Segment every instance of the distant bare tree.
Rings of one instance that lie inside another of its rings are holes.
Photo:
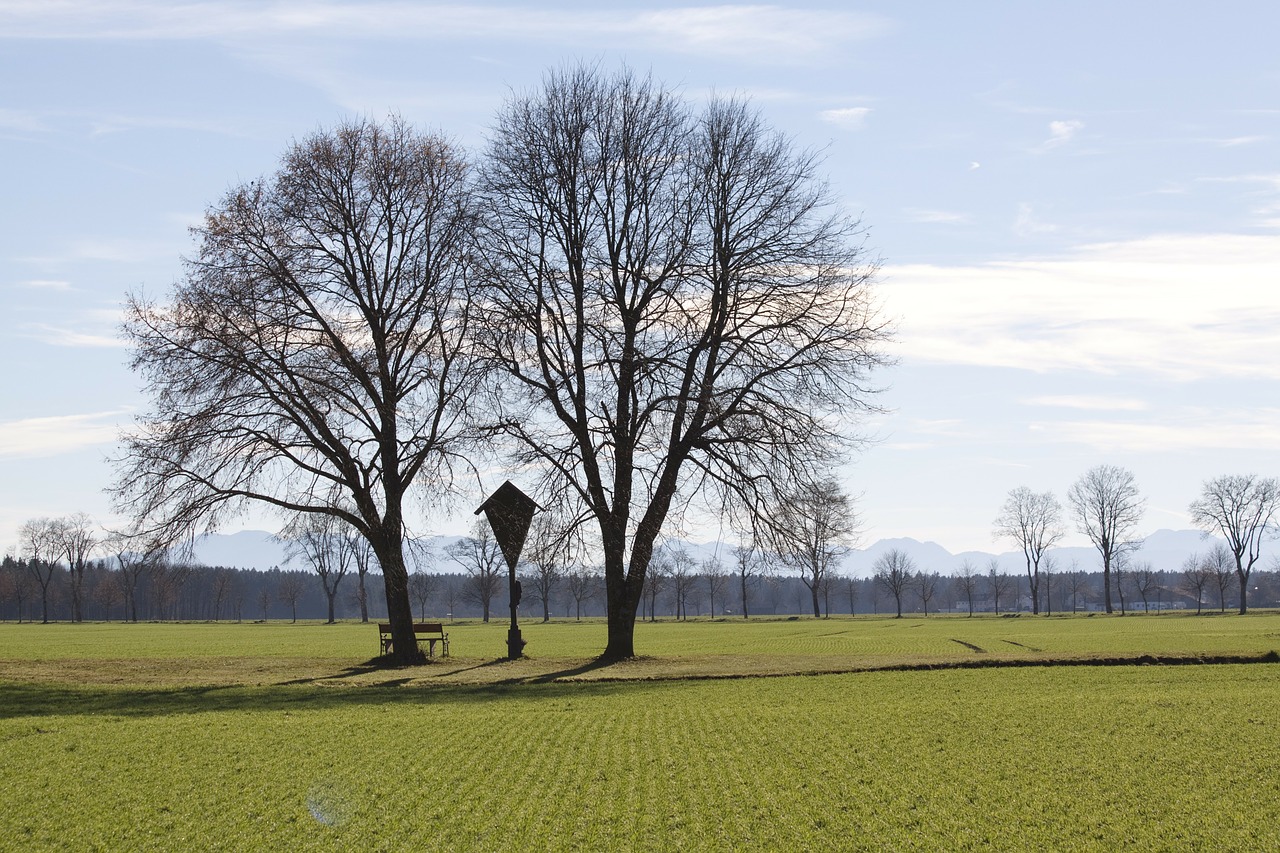
[[[849,551],[856,528],[849,499],[836,481],[830,479],[799,485],[785,497],[781,505],[777,507],[768,526],[769,544],[782,564],[796,572],[810,593],[814,616],[821,617],[820,598],[825,578],[836,570],[840,560]]]
[[[27,566],[31,576],[40,587],[42,599],[42,623],[47,624],[49,620],[49,598],[51,584],[58,566],[57,561],[59,550],[56,521],[46,517],[27,520],[18,530],[20,546],[27,557]]]
[[[859,583],[858,579],[852,575],[844,577],[845,582],[850,614],[853,615],[856,613],[856,606]]]
[[[750,588],[752,584],[767,569],[767,564],[763,556],[751,540],[738,545],[733,548],[735,572],[739,586],[741,612],[744,619],[749,618]]]
[[[111,620],[113,607],[124,603],[124,593],[122,580],[118,572],[107,571],[102,573],[94,587],[91,596],[103,609],[106,622]]]
[[[670,570],[669,579],[675,606],[675,619],[680,620],[688,619],[687,608],[687,603],[696,581],[696,566],[692,557],[682,548],[664,548],[668,553],[670,564]]]
[[[277,174],[232,188],[195,231],[199,249],[173,293],[161,301],[129,297],[123,329],[132,347],[132,366],[144,379],[153,406],[125,437],[114,493],[116,506],[166,543],[217,525],[251,504],[284,515],[332,515],[368,538],[384,577],[395,656],[400,663],[422,662],[413,631],[403,551],[406,499],[417,484],[430,486],[429,500],[450,488],[457,468],[471,468],[473,421],[465,415],[476,391],[472,344],[466,343],[472,310],[466,287],[476,225],[467,164],[456,147],[394,118],[383,124],[358,119],[292,144]]]
[[[281,601],[289,606],[291,614],[291,622],[296,623],[297,619],[297,605],[305,589],[304,581],[302,575],[296,572],[286,572],[281,574],[280,580],[276,591]]]
[[[548,74],[540,90],[511,99],[498,118],[481,182],[487,206],[489,354],[505,375],[498,418],[521,463],[538,463],[548,472],[547,488],[570,494],[598,528],[604,561],[608,639],[603,659],[632,657],[635,621],[651,559],[666,523],[696,493],[714,491],[754,508],[768,504],[791,483],[813,479],[850,447],[851,415],[869,407],[868,371],[884,363],[885,325],[875,317],[868,287],[875,269],[863,252],[859,226],[841,214],[817,173],[817,159],[768,126],[745,101],[717,98],[695,116],[680,97],[654,80],[626,70],[610,75],[588,65]]]
[[[673,567],[669,556],[663,549],[659,549],[655,552],[646,575],[645,586],[645,595],[648,599],[649,617],[650,622],[656,621],[656,603],[658,596],[668,587]]]
[[[1088,589],[1087,575],[1079,569],[1077,561],[1073,560],[1070,569],[1066,577],[1067,588],[1071,596],[1072,613],[1078,612],[1078,603],[1080,598]]]
[[[269,611],[273,593],[271,585],[264,579],[259,588],[257,598],[257,602],[262,621],[266,622],[269,617]]]
[[[528,587],[541,604],[543,623],[550,620],[550,604],[556,590],[564,577],[564,566],[570,561],[573,550],[569,525],[563,517],[553,512],[544,512],[534,516],[529,530],[525,548],[525,561],[530,570],[527,575]]]
[[[575,605],[575,619],[580,621],[584,604],[595,598],[599,591],[599,576],[586,567],[578,567],[566,573],[566,587]]]
[[[1276,513],[1280,511],[1280,479],[1248,475],[1222,475],[1203,483],[1200,497],[1189,506],[1192,522],[1207,533],[1217,532],[1224,536],[1233,559],[1239,587],[1239,614],[1247,613],[1247,598],[1249,578],[1254,565],[1260,556],[1263,540],[1276,533]]]
[[[1180,589],[1186,594],[1195,598],[1196,602],[1196,612],[1199,616],[1202,611],[1202,604],[1205,592],[1210,582],[1211,573],[1203,563],[1198,554],[1192,554],[1184,560],[1181,569]]]
[[[1217,595],[1220,612],[1225,612],[1227,591],[1231,584],[1233,572],[1233,559],[1231,554],[1225,546],[1220,543],[1217,543],[1205,554],[1202,565],[1209,575]]]
[[[235,577],[232,571],[221,568],[214,571],[211,581],[211,591],[213,599],[213,607],[212,618],[216,622],[220,620],[222,606],[231,595]]]
[[[1000,600],[1007,597],[1013,591],[1014,581],[1013,577],[1003,572],[997,560],[993,558],[989,561],[987,578],[988,590],[993,600],[993,607],[996,614],[1000,613]]]
[[[1102,561],[1105,611],[1113,613],[1111,595],[1111,575],[1116,559],[1133,548],[1133,529],[1141,519],[1145,508],[1145,500],[1140,497],[1132,472],[1116,466],[1098,465],[1086,472],[1071,487],[1068,497],[1079,530],[1086,535],[1098,550]]]
[[[904,552],[895,548],[884,553],[873,563],[874,576],[878,585],[894,597],[896,608],[896,618],[902,618],[902,598],[916,571],[915,562]]]
[[[1045,556],[1042,563],[1042,573],[1043,577],[1045,610],[1047,615],[1052,615],[1052,604],[1053,582],[1057,574],[1057,560],[1051,556]]]
[[[427,605],[440,586],[441,579],[439,575],[428,573],[418,569],[409,575],[409,589],[411,597],[417,605],[420,620],[425,621],[427,617]]]
[[[83,590],[86,567],[98,543],[92,520],[86,513],[79,512],[68,516],[52,519],[48,531],[53,549],[67,564],[71,588],[72,622],[83,622]]]
[[[956,576],[956,586],[967,603],[968,614],[971,618],[974,613],[974,599],[977,593],[979,574],[971,561],[966,558],[958,570]]]
[[[339,585],[354,565],[353,541],[344,523],[334,516],[314,515],[300,517],[288,526],[282,534],[290,559],[299,559],[313,570],[320,580],[327,599],[328,611],[327,624],[336,623],[336,602]]]
[[[1039,614],[1040,563],[1044,555],[1064,534],[1061,519],[1061,506],[1051,492],[1035,493],[1023,485],[1011,490],[994,524],[996,535],[1016,542],[1024,554],[1033,614]]]
[[[722,563],[714,557],[702,562],[702,575],[707,585],[709,600],[709,613],[711,617],[715,617],[717,599],[721,600],[722,611],[724,607],[723,595],[727,592],[731,576],[726,572]]]
[[[915,591],[921,600],[923,615],[927,616],[929,612],[929,603],[936,594],[940,578],[938,572],[928,572],[921,570],[916,573],[914,580]]]
[[[1150,597],[1157,591],[1160,580],[1160,573],[1156,571],[1150,561],[1138,561],[1132,568],[1133,585],[1143,603],[1144,613],[1150,613]]]
[[[376,555],[368,539],[352,528],[347,527],[344,532],[350,549],[356,573],[357,582],[356,593],[356,600],[360,614],[361,623],[369,623],[369,606],[366,580],[371,570],[377,567],[377,560]]]
[[[482,519],[475,523],[471,536],[462,538],[447,548],[450,556],[460,564],[466,573],[467,581],[462,590],[463,598],[481,606],[483,622],[489,622],[492,600],[502,587],[504,578],[508,573],[508,566],[488,522]]]

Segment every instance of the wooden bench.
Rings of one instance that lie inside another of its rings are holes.
[[[443,623],[413,623],[414,634],[419,643],[425,639],[429,645],[428,656],[434,657],[437,643],[440,643],[442,656],[449,657],[449,647],[448,634],[444,631]],[[384,656],[391,651],[393,643],[390,623],[379,623],[381,652]]]

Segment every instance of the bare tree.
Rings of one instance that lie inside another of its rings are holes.
[[[577,567],[566,574],[566,587],[575,605],[575,619],[580,621],[584,605],[596,597],[599,591],[599,577],[589,569],[585,567]]]
[[[356,573],[357,584],[356,591],[356,600],[359,610],[361,623],[369,623],[369,606],[366,580],[372,568],[376,567],[376,556],[368,539],[357,531],[348,527],[343,534],[347,537]]]
[[[845,576],[846,591],[848,600],[850,616],[856,614],[856,608],[859,580],[853,575]]]
[[[251,503],[294,515],[333,515],[368,538],[383,573],[396,660],[405,664],[424,660],[414,638],[403,550],[406,496],[415,484],[427,484],[429,502],[450,488],[457,465],[469,466],[471,426],[465,410],[476,389],[467,341],[470,313],[465,280],[475,219],[468,196],[467,166],[449,142],[418,133],[397,117],[384,124],[356,121],[293,144],[276,175],[233,188],[196,229],[199,250],[170,298],[157,303],[135,295],[126,306],[124,330],[133,347],[132,367],[144,377],[153,407],[124,438],[114,495],[118,507],[137,518],[143,529],[169,542],[197,529],[210,529]]]
[[[273,593],[271,585],[264,579],[259,588],[257,598],[257,602],[262,621],[267,622],[269,615],[269,611]]]
[[[345,524],[334,516],[317,515],[300,517],[282,533],[290,559],[299,558],[313,570],[320,580],[327,599],[327,624],[333,624],[337,621],[335,607],[339,585],[352,568],[354,561],[351,539],[343,528]]]
[[[92,598],[104,609],[105,621],[111,621],[112,615],[112,610],[115,606],[124,602],[124,592],[122,580],[118,572],[104,571],[100,576],[91,593]]]
[[[993,609],[996,614],[1000,613],[1000,601],[1002,597],[1007,597],[1013,590],[1013,577],[1003,572],[997,560],[993,558],[989,561],[987,578],[988,590],[993,600]]]
[[[1280,479],[1247,475],[1225,475],[1206,481],[1203,485],[1200,497],[1190,505],[1191,521],[1207,533],[1218,532],[1224,536],[1234,561],[1239,587],[1239,614],[1247,613],[1247,594],[1250,574],[1260,555],[1263,540],[1275,533],[1276,516],[1280,508]]]
[[[656,621],[656,602],[658,597],[666,588],[671,577],[672,565],[669,557],[662,549],[658,549],[652,559],[646,575],[644,593],[648,600],[650,622]]]
[[[1225,612],[1227,590],[1231,584],[1233,572],[1233,559],[1231,554],[1225,546],[1217,542],[1207,553],[1202,564],[1209,575],[1217,594],[1220,612]]]
[[[1064,534],[1061,519],[1061,506],[1051,492],[1035,493],[1023,485],[1011,490],[994,524],[995,533],[1018,544],[1024,554],[1033,614],[1039,614],[1040,563],[1044,555]]]
[[[938,572],[928,572],[921,570],[916,573],[914,580],[915,590],[921,601],[923,615],[927,616],[929,612],[929,604],[936,593],[940,578]]]
[[[86,567],[98,543],[92,520],[86,513],[79,512],[68,516],[52,519],[48,531],[52,548],[67,564],[71,588],[72,622],[83,622],[83,590]]]
[[[849,500],[836,481],[828,480],[802,484],[788,494],[776,509],[767,528],[770,546],[782,564],[795,571],[809,591],[815,618],[821,616],[819,596],[828,575],[835,571],[841,558],[848,553],[855,530],[855,524]]]
[[[1210,572],[1202,562],[1199,554],[1192,554],[1183,561],[1180,588],[1184,593],[1195,598],[1197,615],[1201,614],[1204,595],[1210,581]]]
[[[1141,519],[1145,508],[1145,500],[1140,497],[1132,472],[1116,466],[1098,465],[1086,472],[1071,487],[1068,497],[1079,531],[1086,535],[1098,550],[1102,561],[1105,611],[1112,614],[1111,581],[1113,566],[1117,559],[1133,547],[1133,529]]]
[[[277,594],[282,602],[290,606],[291,622],[296,623],[297,619],[297,605],[305,589],[303,577],[299,572],[286,572],[281,574],[277,590]]]
[[[688,618],[687,609],[687,603],[696,581],[696,568],[694,560],[683,548],[675,547],[666,547],[670,567],[668,577],[672,591],[674,602],[675,616],[677,620],[684,620]]]
[[[1057,568],[1058,564],[1056,558],[1049,556],[1045,556],[1042,565],[1044,592],[1045,611],[1047,615],[1052,615],[1052,604],[1053,582],[1058,573]]]
[[[47,624],[49,620],[49,600],[51,584],[58,567],[57,558],[60,549],[57,534],[57,521],[46,517],[27,520],[19,527],[20,546],[27,557],[28,572],[40,587],[42,600],[42,623]]]
[[[966,558],[956,573],[956,583],[959,590],[967,602],[968,614],[971,618],[974,613],[974,600],[977,590],[979,575],[972,562]]]
[[[416,569],[409,576],[409,589],[411,597],[418,607],[419,616],[422,621],[427,620],[427,604],[435,594],[440,585],[441,576]]]
[[[1133,585],[1143,603],[1144,613],[1150,613],[1150,597],[1157,591],[1160,580],[1160,573],[1156,571],[1150,561],[1141,561],[1134,564],[1132,571]]]
[[[744,619],[749,618],[750,589],[752,584],[766,569],[768,565],[763,556],[755,546],[755,542],[749,541],[735,546],[733,550],[735,570],[739,585],[741,612]]]
[[[565,520],[556,513],[545,512],[535,515],[531,524],[525,546],[525,562],[530,568],[527,578],[532,593],[540,602],[543,614],[543,622],[549,622],[551,600],[564,575],[564,565],[569,561],[572,552],[570,534]]]
[[[1077,561],[1073,560],[1066,578],[1067,588],[1071,596],[1072,608],[1073,613],[1077,612],[1079,600],[1088,589],[1088,580],[1084,572],[1079,569]]]
[[[480,606],[484,623],[489,621],[492,601],[502,587],[504,578],[508,572],[507,563],[487,521],[482,519],[474,524],[472,536],[462,538],[448,547],[449,555],[460,564],[466,573],[467,581],[462,591],[463,598]]]
[[[709,615],[714,618],[716,614],[716,602],[720,599],[722,612],[725,606],[724,597],[728,589],[731,578],[718,558],[713,557],[704,561],[702,565],[702,574],[707,586],[709,601]]]
[[[835,210],[813,155],[800,153],[742,101],[714,99],[698,116],[661,84],[626,70],[610,75],[582,66],[548,74],[540,91],[511,99],[498,118],[483,179],[488,260],[488,354],[506,375],[498,400],[498,420],[520,463],[542,466],[548,491],[566,493],[598,527],[604,560],[608,638],[603,660],[633,656],[635,620],[651,558],[668,519],[699,491],[714,490],[751,509],[764,506],[792,482],[818,479],[849,446],[851,415],[868,407],[867,372],[882,364],[886,327],[873,313],[868,287],[875,268],[865,257],[859,227]]]
[[[220,618],[222,606],[232,594],[232,588],[234,584],[234,573],[227,569],[221,568],[214,571],[212,578],[211,588],[213,609],[212,613],[213,621],[217,622]]]
[[[880,556],[873,564],[874,576],[877,584],[894,597],[896,608],[896,618],[902,618],[902,598],[916,570],[914,561],[904,552],[898,549],[891,549]]]

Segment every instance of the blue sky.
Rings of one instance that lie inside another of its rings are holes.
[[[823,149],[832,189],[870,227],[870,246],[884,261],[879,292],[885,311],[898,319],[897,366],[883,374],[885,414],[866,426],[877,440],[843,472],[860,505],[865,541],[900,535],[936,541],[951,550],[1006,548],[992,540],[991,522],[1009,489],[1022,485],[1063,495],[1079,473],[1102,462],[1130,467],[1149,501],[1142,532],[1188,526],[1186,508],[1205,478],[1232,471],[1280,475],[1280,64],[1275,45],[1280,8],[1270,3],[808,3],[757,5],[339,2],[0,2],[0,158],[5,179],[0,217],[0,401],[0,550],[12,549],[22,520],[83,510],[110,523],[105,496],[115,435],[145,404],[116,331],[125,291],[166,292],[192,244],[186,229],[231,186],[272,171],[289,140],[353,115],[385,116],[391,110],[479,151],[492,117],[510,91],[535,87],[547,67],[585,59],[649,69],[696,101],[712,91],[748,94],[798,145]],[[422,520],[420,532],[458,532],[470,514]]]

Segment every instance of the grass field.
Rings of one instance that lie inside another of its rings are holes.
[[[1280,667],[1273,664],[1198,666],[1092,666],[876,671],[874,667],[1001,658],[1008,660],[1254,655],[1280,648],[1280,615],[1242,617],[849,619],[644,625],[637,641],[646,659],[600,670],[581,666],[603,643],[600,623],[527,625],[530,661],[502,663],[503,625],[451,626],[452,661],[404,670],[371,670],[360,665],[376,650],[376,629],[366,625],[0,625],[0,846],[12,849],[1001,849],[1274,849],[1280,846]],[[688,680],[685,675],[829,671],[846,674]]]

